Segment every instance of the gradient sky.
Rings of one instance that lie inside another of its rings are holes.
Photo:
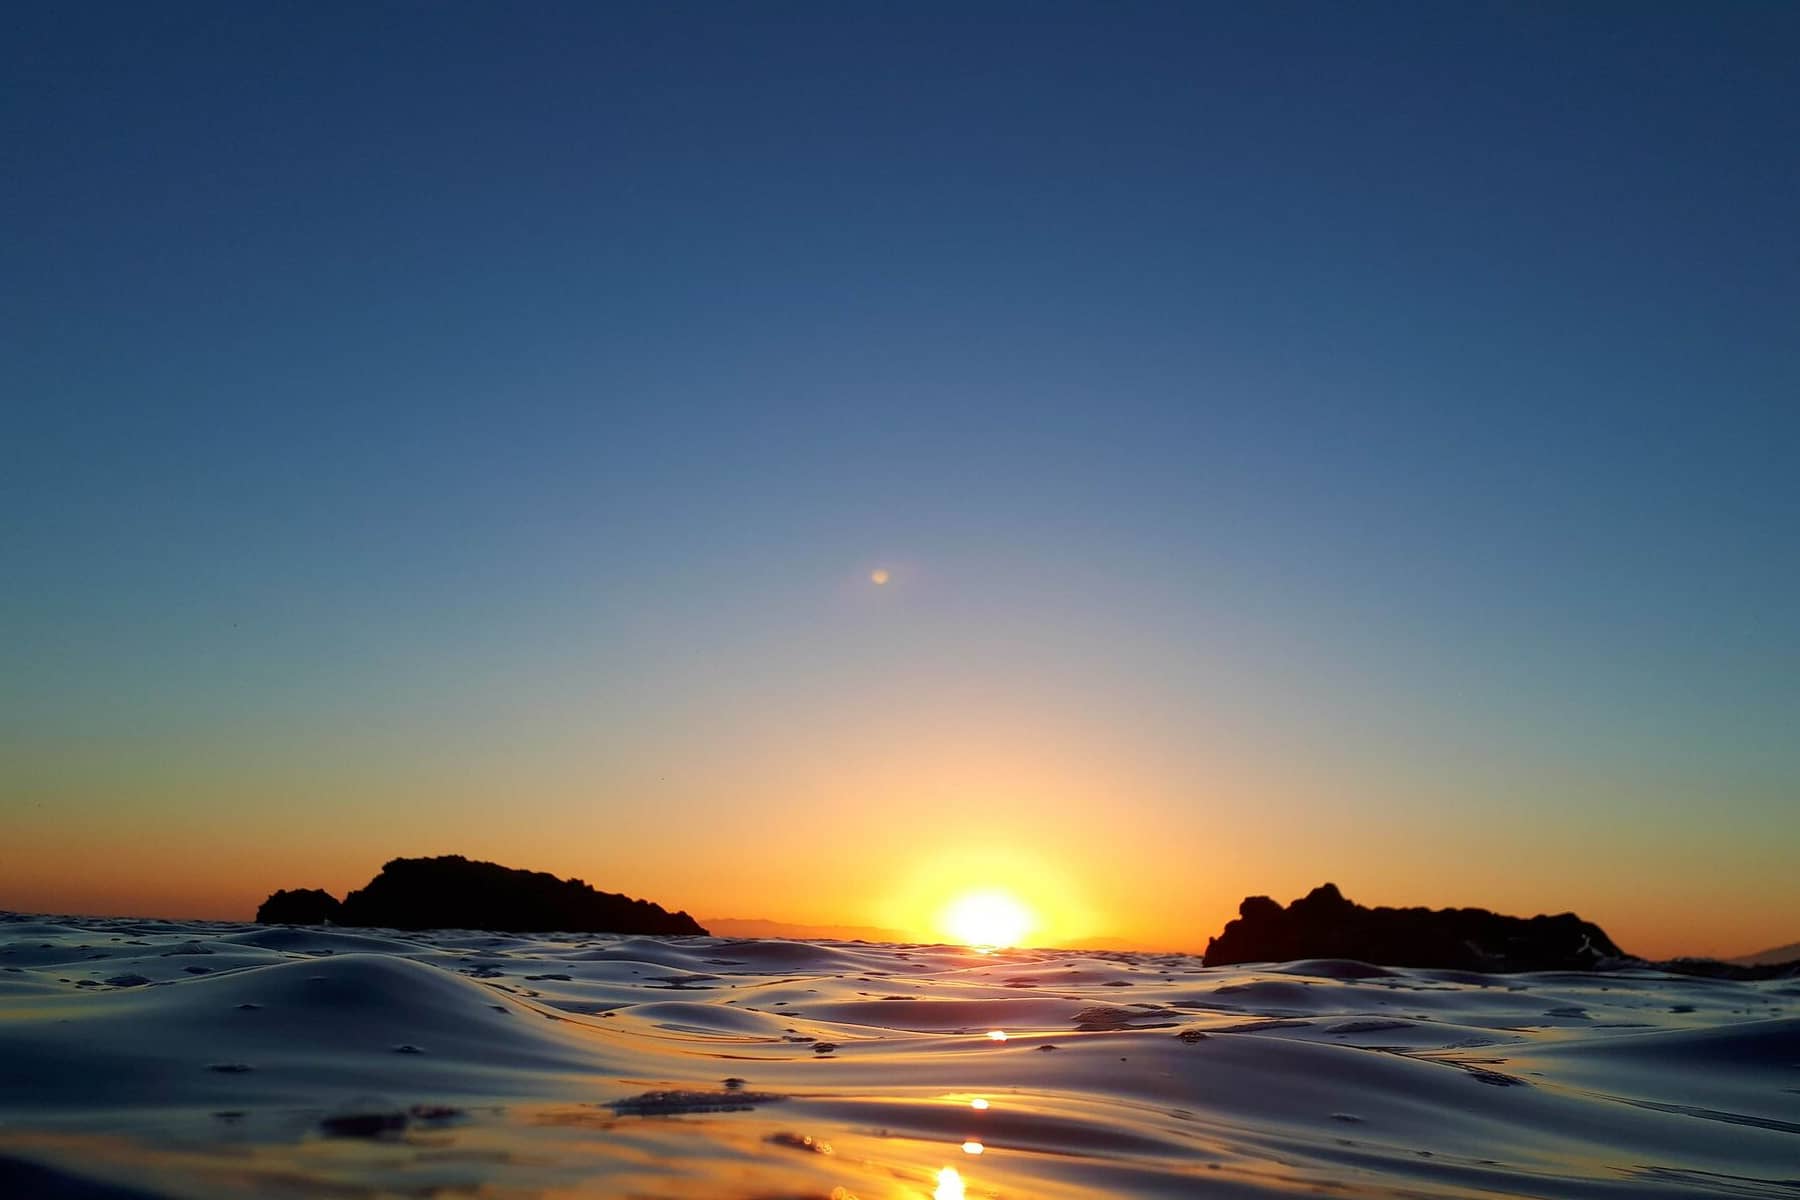
[[[7,11],[0,61],[0,908],[245,917],[273,886],[355,887],[392,855],[456,851],[581,877],[698,914],[919,927],[958,887],[1011,886],[1041,910],[1047,938],[1106,934],[1199,947],[1248,891],[1290,899],[1329,877],[1356,900],[1582,912],[1632,951],[1744,953],[1800,935],[1800,7],[1788,4],[25,5]]]

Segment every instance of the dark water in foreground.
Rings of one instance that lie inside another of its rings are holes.
[[[870,1200],[971,1197],[1272,1196],[1800,1197],[1800,981],[1732,982],[1638,974],[1483,976],[1323,962],[1206,970],[1185,956],[1018,951],[986,956],[951,948],[791,942],[316,931],[211,923],[0,918],[0,1194],[24,1196],[564,1196]]]

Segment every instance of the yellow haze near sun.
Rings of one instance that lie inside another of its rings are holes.
[[[933,938],[974,946],[1056,945],[1096,932],[1093,915],[1081,897],[1077,880],[1064,870],[1034,856],[1006,848],[975,845],[922,856],[894,893],[887,914],[888,923]]]

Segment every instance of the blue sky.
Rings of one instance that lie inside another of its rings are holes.
[[[908,721],[941,709],[1029,759],[1027,734],[1134,763],[1055,800],[1005,781],[1009,751],[970,773],[1021,813],[1099,807],[1149,828],[1264,804],[1298,832],[1345,802],[1439,834],[1417,854],[1498,835],[1502,859],[1558,827],[1602,838],[1629,826],[1634,870],[1681,874],[1732,914],[1691,939],[1756,938],[1758,895],[1784,885],[1770,843],[1793,848],[1800,649],[1796,394],[1800,394],[1800,10],[1754,5],[706,5],[46,6],[10,13],[0,47],[0,405],[0,740],[16,774],[5,795],[45,840],[152,812],[163,835],[226,828],[259,845],[271,826],[242,812],[270,779],[392,819],[392,841],[436,819],[424,796],[453,779],[555,825],[572,811],[673,805],[704,831],[746,808],[780,814],[794,763],[840,753],[929,759],[953,732]],[[658,764],[690,757],[719,769],[662,795]],[[297,835],[300,860],[328,874],[349,850]],[[621,842],[586,873],[631,875],[634,847]],[[938,779],[920,811],[970,800]],[[861,583],[877,564],[896,573],[877,601]],[[1270,850],[1242,873],[1283,878]]]

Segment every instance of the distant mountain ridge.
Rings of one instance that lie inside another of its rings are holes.
[[[875,926],[805,924],[761,918],[708,917],[704,923],[714,936],[751,939],[758,938],[811,941],[830,940],[909,945],[916,944],[933,944],[933,939],[921,939],[903,930]],[[1109,936],[1097,936],[1077,939],[1053,945],[1031,946],[1037,949],[1054,949],[1074,951],[1104,951],[1109,952],[1145,950],[1146,946],[1128,939]]]
[[[610,932],[655,935],[704,935],[708,932],[685,912],[671,912],[652,902],[597,890],[579,879],[563,880],[548,873],[517,869],[452,854],[429,858],[397,858],[388,862],[366,886],[351,892],[340,902],[322,889],[279,890],[258,908],[257,923],[333,924],[405,929],[460,928],[515,932]]]
[[[1800,941],[1728,960],[1733,963],[1748,966],[1776,965],[1800,961]]]
[[[1071,940],[1054,948],[1077,951],[1124,952],[1156,952],[1150,947],[1135,940],[1114,936],[1100,935],[1080,938]]]
[[[901,930],[871,926],[802,924],[759,918],[731,918],[713,917],[706,920],[705,924],[714,936],[737,938],[762,938],[796,940],[833,940],[881,943],[913,944],[919,940]]]

